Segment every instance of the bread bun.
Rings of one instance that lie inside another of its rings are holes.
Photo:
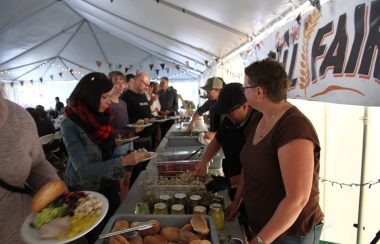
[[[145,236],[143,240],[143,244],[166,244],[169,242],[166,239],[159,235],[149,235]]]
[[[201,238],[197,235],[192,232],[188,231],[180,231],[179,238],[179,242],[182,243],[189,243],[194,240],[200,240]]]
[[[194,240],[189,243],[190,244],[212,244],[210,241],[206,240]]]
[[[204,215],[200,214],[194,214],[191,219],[190,222],[191,226],[192,226],[194,231],[199,233],[203,235],[208,235],[210,231],[209,230],[207,223],[207,222]]]
[[[163,227],[160,232],[161,236],[165,238],[166,240],[174,242],[178,242],[179,238],[179,235],[180,229],[176,227]]]
[[[31,204],[31,208],[32,212],[38,212],[40,211],[57,198],[64,193],[67,192],[67,188],[65,183],[61,180],[54,180],[56,181],[51,181],[46,184],[36,193],[32,199]]]
[[[129,224],[128,221],[124,220],[119,220],[117,221],[116,221],[112,230],[113,231],[123,230],[129,228]]]
[[[130,244],[130,243],[126,238],[121,235],[116,235],[111,237],[110,236],[109,244]]]
[[[179,230],[182,231],[187,231],[192,232],[193,230],[192,226],[190,225],[192,224],[186,224]]]
[[[160,223],[158,220],[150,220],[146,221],[153,224],[153,227],[145,230],[142,230],[139,232],[142,237],[149,235],[154,235],[159,233],[161,228]]]
[[[139,235],[138,235],[134,238],[129,240],[130,244],[143,244],[143,240],[141,236]]]

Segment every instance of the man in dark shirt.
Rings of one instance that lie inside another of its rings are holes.
[[[178,97],[177,92],[173,87],[169,87],[169,82],[167,77],[162,77],[160,81],[160,85],[161,89],[159,91],[159,101],[161,106],[161,110],[159,111],[159,115],[164,116],[173,116],[178,110]],[[174,121],[173,120],[169,120],[161,124],[161,133],[162,137],[165,136],[166,132],[169,130],[172,125]]]
[[[221,119],[222,119],[220,114],[215,114],[212,108],[218,99],[220,91],[224,87],[224,82],[222,78],[218,77],[213,77],[208,79],[205,86],[201,87],[203,89],[207,92],[207,96],[209,99],[200,107],[197,110],[194,114],[190,123],[186,131],[190,134],[193,129],[194,124],[203,113],[209,111],[210,127],[209,132],[204,139],[212,139],[216,132],[220,126]]]
[[[142,119],[148,122],[149,118],[153,117],[151,113],[150,105],[145,93],[150,83],[150,76],[144,72],[140,72],[136,74],[134,79],[129,82],[128,86],[128,90],[119,97],[127,103],[128,111],[128,115],[130,123],[135,123],[139,120]],[[134,141],[134,149],[144,148],[149,151],[152,151],[152,142],[153,126],[147,126],[141,131],[136,134],[141,137]],[[145,169],[148,161],[139,164],[134,166],[131,177],[130,182],[130,188],[134,182],[141,171]]]
[[[55,107],[55,111],[57,115],[58,117],[58,115],[63,113],[64,109],[64,105],[61,101],[60,103],[59,97],[55,97],[56,104]]]
[[[244,94],[242,85],[239,83],[229,83],[221,91],[218,100],[213,108],[215,113],[220,114],[225,114],[226,116],[223,121],[214,138],[209,144],[202,160],[195,168],[195,174],[199,175],[203,175],[206,173],[209,162],[218,152],[222,147],[225,157],[222,162],[224,177],[218,176],[213,178],[215,179],[206,185],[208,190],[217,192],[227,189],[231,201],[234,199],[240,179],[241,169],[240,152],[246,140],[245,134],[247,133],[250,128],[249,123],[253,113],[256,112],[248,105]],[[250,230],[245,217],[246,213],[243,203],[239,209],[240,214],[239,221],[244,227],[248,240],[252,239],[253,236]]]

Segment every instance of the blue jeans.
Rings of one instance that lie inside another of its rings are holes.
[[[322,230],[324,224],[322,221],[321,223],[314,225],[308,234],[304,236],[287,236],[285,239],[278,241],[273,242],[273,244],[319,244],[319,242]]]

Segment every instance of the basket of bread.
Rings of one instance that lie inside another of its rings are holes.
[[[213,219],[208,216],[200,214],[188,215],[148,215],[120,214],[112,217],[106,226],[96,243],[100,244],[104,244],[108,243],[113,244],[166,244],[170,243],[189,244],[218,244],[219,242]],[[141,230],[135,235],[124,235],[123,232],[128,233],[130,228],[136,229],[136,227],[149,223],[152,227],[147,229]],[[113,235],[113,233],[120,233],[122,234]]]

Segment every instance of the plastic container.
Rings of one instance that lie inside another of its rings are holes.
[[[161,228],[169,226],[176,227],[180,228],[186,224],[190,223],[190,218],[191,220],[192,215],[146,215],[124,214],[119,214],[112,216],[101,233],[103,234],[111,232],[112,228],[117,220],[127,220],[128,222],[137,221],[145,221],[153,219],[160,221]],[[209,241],[214,244],[220,244],[214,222],[209,216],[205,216],[207,222],[210,230]],[[109,239],[100,240],[96,241],[97,244],[104,244],[108,243]]]

